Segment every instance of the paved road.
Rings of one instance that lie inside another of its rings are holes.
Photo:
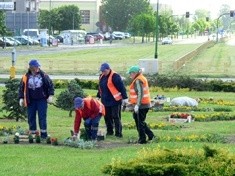
[[[49,75],[51,79],[55,79],[66,80],[71,80],[77,78],[83,80],[98,80],[99,76],[100,75],[95,75],[91,76],[87,75],[88,76],[84,75]],[[0,74],[0,78],[9,78],[9,75],[5,74]],[[22,75],[16,75],[16,78],[22,78]]]

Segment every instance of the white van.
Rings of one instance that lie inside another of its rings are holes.
[[[39,40],[39,34],[40,36],[39,29],[24,29],[23,31],[23,35],[32,37],[33,38]]]

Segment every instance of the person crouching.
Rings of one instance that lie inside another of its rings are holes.
[[[103,104],[99,101],[95,99],[91,98],[86,98],[76,97],[74,100],[75,113],[74,128],[74,136],[72,137],[76,138],[79,132],[82,118],[84,121],[84,125],[88,140],[95,140],[97,139],[97,135],[99,124],[101,117],[105,115],[105,109]]]

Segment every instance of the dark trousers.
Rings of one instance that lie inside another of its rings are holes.
[[[36,116],[38,112],[38,118],[40,130],[41,136],[42,138],[46,138],[47,136],[47,101],[46,99],[42,99],[38,100],[31,100],[30,103],[27,108],[28,118],[29,129],[31,133],[35,133],[37,129]]]
[[[135,121],[136,126],[138,133],[139,137],[139,141],[141,142],[145,142],[146,140],[146,135],[151,139],[154,135],[153,133],[147,125],[145,121],[146,120],[146,116],[149,110],[149,108],[145,108],[147,109],[139,109],[139,110],[138,114],[134,112],[133,113],[133,117]]]
[[[101,115],[98,115],[98,116],[94,118],[90,118],[86,119],[85,120],[84,124],[86,132],[88,139],[96,140],[97,139],[97,135],[99,124],[100,118],[101,120]]]
[[[113,128],[115,125],[115,135],[118,136],[122,136],[122,132],[121,115],[121,105],[119,105],[115,106],[105,107],[105,121],[107,129],[107,133],[108,135],[112,135],[114,133]]]

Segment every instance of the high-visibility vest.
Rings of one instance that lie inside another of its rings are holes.
[[[111,70],[111,72],[109,76],[107,86],[115,100],[118,101],[122,99],[122,97],[121,92],[118,91],[114,85],[112,81],[112,77],[114,73],[117,73]],[[104,76],[103,73],[100,77],[100,79]],[[101,90],[100,93],[102,94]]]
[[[27,92],[27,83],[28,79],[26,75],[27,74],[23,75],[22,80],[24,84],[24,105],[26,108],[28,103],[27,102],[27,96],[26,98]]]
[[[89,98],[84,98],[84,102],[86,102],[88,108],[91,109],[91,100],[93,100],[99,107],[99,113],[101,113],[104,117],[105,113],[105,108],[103,104],[98,100],[94,99],[87,97]]]
[[[132,82],[130,86],[130,90],[129,92],[130,94],[129,99],[131,104],[137,104],[137,100],[138,98],[134,88],[136,86],[134,86],[137,79],[141,81],[143,84],[143,96],[141,102],[141,104],[148,104],[152,101],[151,100],[149,89],[148,82],[146,78],[141,74],[137,76]]]

